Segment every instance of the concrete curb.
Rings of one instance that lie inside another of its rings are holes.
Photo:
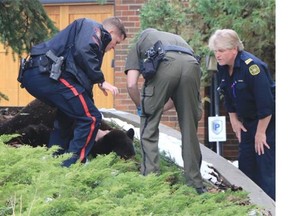
[[[245,191],[249,192],[249,197],[251,202],[265,209],[270,212],[272,216],[275,216],[275,202],[259,187],[251,180],[238,169],[231,164],[224,158],[214,152],[202,144],[201,149],[203,160],[207,162],[212,164],[222,176],[224,176],[227,181],[231,184],[237,186],[241,186]],[[117,118],[139,128],[140,126],[140,118],[136,115],[122,111],[118,111],[114,109],[100,109],[105,118]],[[159,128],[160,132],[164,133],[181,140],[181,134],[180,132],[162,124],[160,124]]]

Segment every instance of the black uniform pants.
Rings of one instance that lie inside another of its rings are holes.
[[[255,136],[257,128],[258,120],[250,121],[244,121],[243,125],[247,129],[247,133],[242,131],[241,136],[241,142],[239,148],[239,169],[251,179],[268,194],[271,198],[275,200],[275,118],[273,115],[266,131],[266,139],[270,149],[265,147],[264,151],[266,152],[262,155],[258,155],[255,151]]]
[[[82,86],[76,81],[72,77],[66,76],[66,78],[61,77],[58,81],[51,79],[48,72],[42,73],[39,72],[38,67],[34,67],[24,72],[23,80],[22,84],[30,94],[42,101],[50,105],[55,106],[58,110],[54,124],[54,128],[51,134],[50,139],[49,146],[56,145],[62,146],[63,152],[73,153],[71,158],[63,162],[63,165],[68,167],[79,159],[84,162],[94,144],[95,138],[99,127],[100,127],[102,115],[97,108],[96,108],[92,99]]]

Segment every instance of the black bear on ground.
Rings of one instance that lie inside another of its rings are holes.
[[[131,128],[127,131],[112,128],[106,123],[103,120],[100,129],[105,128],[103,129],[111,131],[105,135],[97,141],[95,143],[91,151],[90,156],[95,157],[100,154],[108,154],[114,152],[120,157],[125,159],[129,159],[135,156],[135,151],[133,143],[134,139],[134,135],[135,133],[133,128]],[[10,141],[15,142],[26,144],[34,147],[38,146],[42,146],[48,143],[49,139],[49,136],[51,129],[46,126],[42,124],[37,125],[29,125],[26,127],[17,131],[21,136]]]
[[[131,127],[129,130],[125,132],[119,129],[113,129],[107,134],[101,138],[96,142],[95,143],[92,149],[90,154],[94,157],[95,157],[99,154],[108,154],[112,152],[114,152],[120,157],[125,159],[129,159],[135,156],[135,150],[133,144],[134,135],[134,131]]]
[[[29,104],[25,107],[16,115],[12,118],[4,121],[0,121],[0,134],[13,134],[17,133],[22,135],[18,137],[13,139],[7,143],[16,146],[23,144],[29,145],[34,147],[38,146],[42,146],[48,143],[50,131],[52,130],[53,121],[55,114],[55,109],[47,105],[36,99]],[[106,122],[102,120],[100,130],[109,130],[110,132],[97,141],[93,147],[91,151],[91,155],[95,157],[99,154],[108,154],[114,152],[119,156],[126,159],[131,158],[135,156],[135,152],[133,143],[134,135],[134,131],[132,128],[127,131],[122,130],[113,128]]]

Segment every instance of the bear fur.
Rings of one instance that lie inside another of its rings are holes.
[[[129,159],[135,157],[135,151],[133,143],[135,133],[133,128],[131,128],[127,131],[111,128],[106,122],[102,120],[100,129],[105,130],[111,131],[97,141],[92,148],[90,154],[93,158],[100,154],[108,154],[114,152],[119,156],[124,159]],[[41,146],[48,143],[51,129],[43,124],[37,125],[29,125],[26,127],[17,131],[21,136],[13,139],[12,142],[16,142],[29,145],[34,147]]]
[[[125,132],[119,129],[113,129],[107,134],[101,138],[96,142],[95,143],[92,149],[90,154],[94,157],[95,157],[99,154],[108,154],[112,152],[114,152],[119,156],[124,159],[129,159],[135,156],[135,150],[133,145],[134,135],[134,131],[131,127],[129,130]]]
[[[50,132],[51,132],[56,109],[51,107],[36,99],[35,99],[11,118],[6,119],[4,115],[1,112],[0,127],[0,134],[13,134],[17,133],[21,136],[11,139],[7,144],[15,146],[26,144],[34,147],[41,146],[48,144]],[[132,128],[127,131],[112,128],[109,124],[102,120],[100,130],[110,130],[110,132],[96,142],[93,148],[92,147],[91,155],[95,157],[99,154],[108,154],[114,152],[121,157],[127,159],[133,157],[135,154],[133,143],[134,135],[134,131]]]

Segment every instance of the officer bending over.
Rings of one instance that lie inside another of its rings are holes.
[[[155,29],[146,29],[141,34],[139,39],[136,44],[130,51],[128,55],[125,70],[127,77],[127,87],[129,95],[135,104],[141,117],[140,133],[142,151],[141,174],[160,173],[158,144],[159,138],[159,125],[162,113],[172,107],[174,103],[178,115],[178,119],[182,136],[182,155],[184,163],[184,173],[188,185],[195,187],[199,194],[206,192],[200,170],[202,158],[197,133],[198,122],[201,118],[202,113],[200,93],[200,81],[201,73],[199,64],[190,46],[179,36],[171,33],[159,31]],[[140,93],[138,87],[138,81],[140,74],[146,79]]]
[[[224,94],[226,108],[229,114],[231,125],[240,143],[239,148],[239,169],[263,189],[271,198],[275,200],[275,85],[271,78],[270,73],[266,64],[258,58],[248,52],[244,51],[244,47],[236,32],[230,29],[222,29],[215,32],[211,37],[209,41],[209,48],[214,52],[217,62],[218,73],[220,82],[219,90]]]
[[[83,18],[76,20],[49,40],[32,47],[29,60],[23,62],[18,79],[30,94],[44,102],[50,105],[58,108],[53,130],[50,137],[49,146],[58,145],[62,147],[61,153],[67,152],[74,154],[71,158],[63,162],[63,166],[69,166],[78,160],[84,163],[94,143],[102,118],[101,114],[95,105],[92,93],[93,84],[97,84],[106,96],[109,90],[114,96],[118,94],[118,88],[105,81],[105,77],[101,70],[101,65],[105,52],[113,49],[126,38],[125,28],[120,19],[116,17],[111,17],[104,20],[102,24],[89,19]]]

